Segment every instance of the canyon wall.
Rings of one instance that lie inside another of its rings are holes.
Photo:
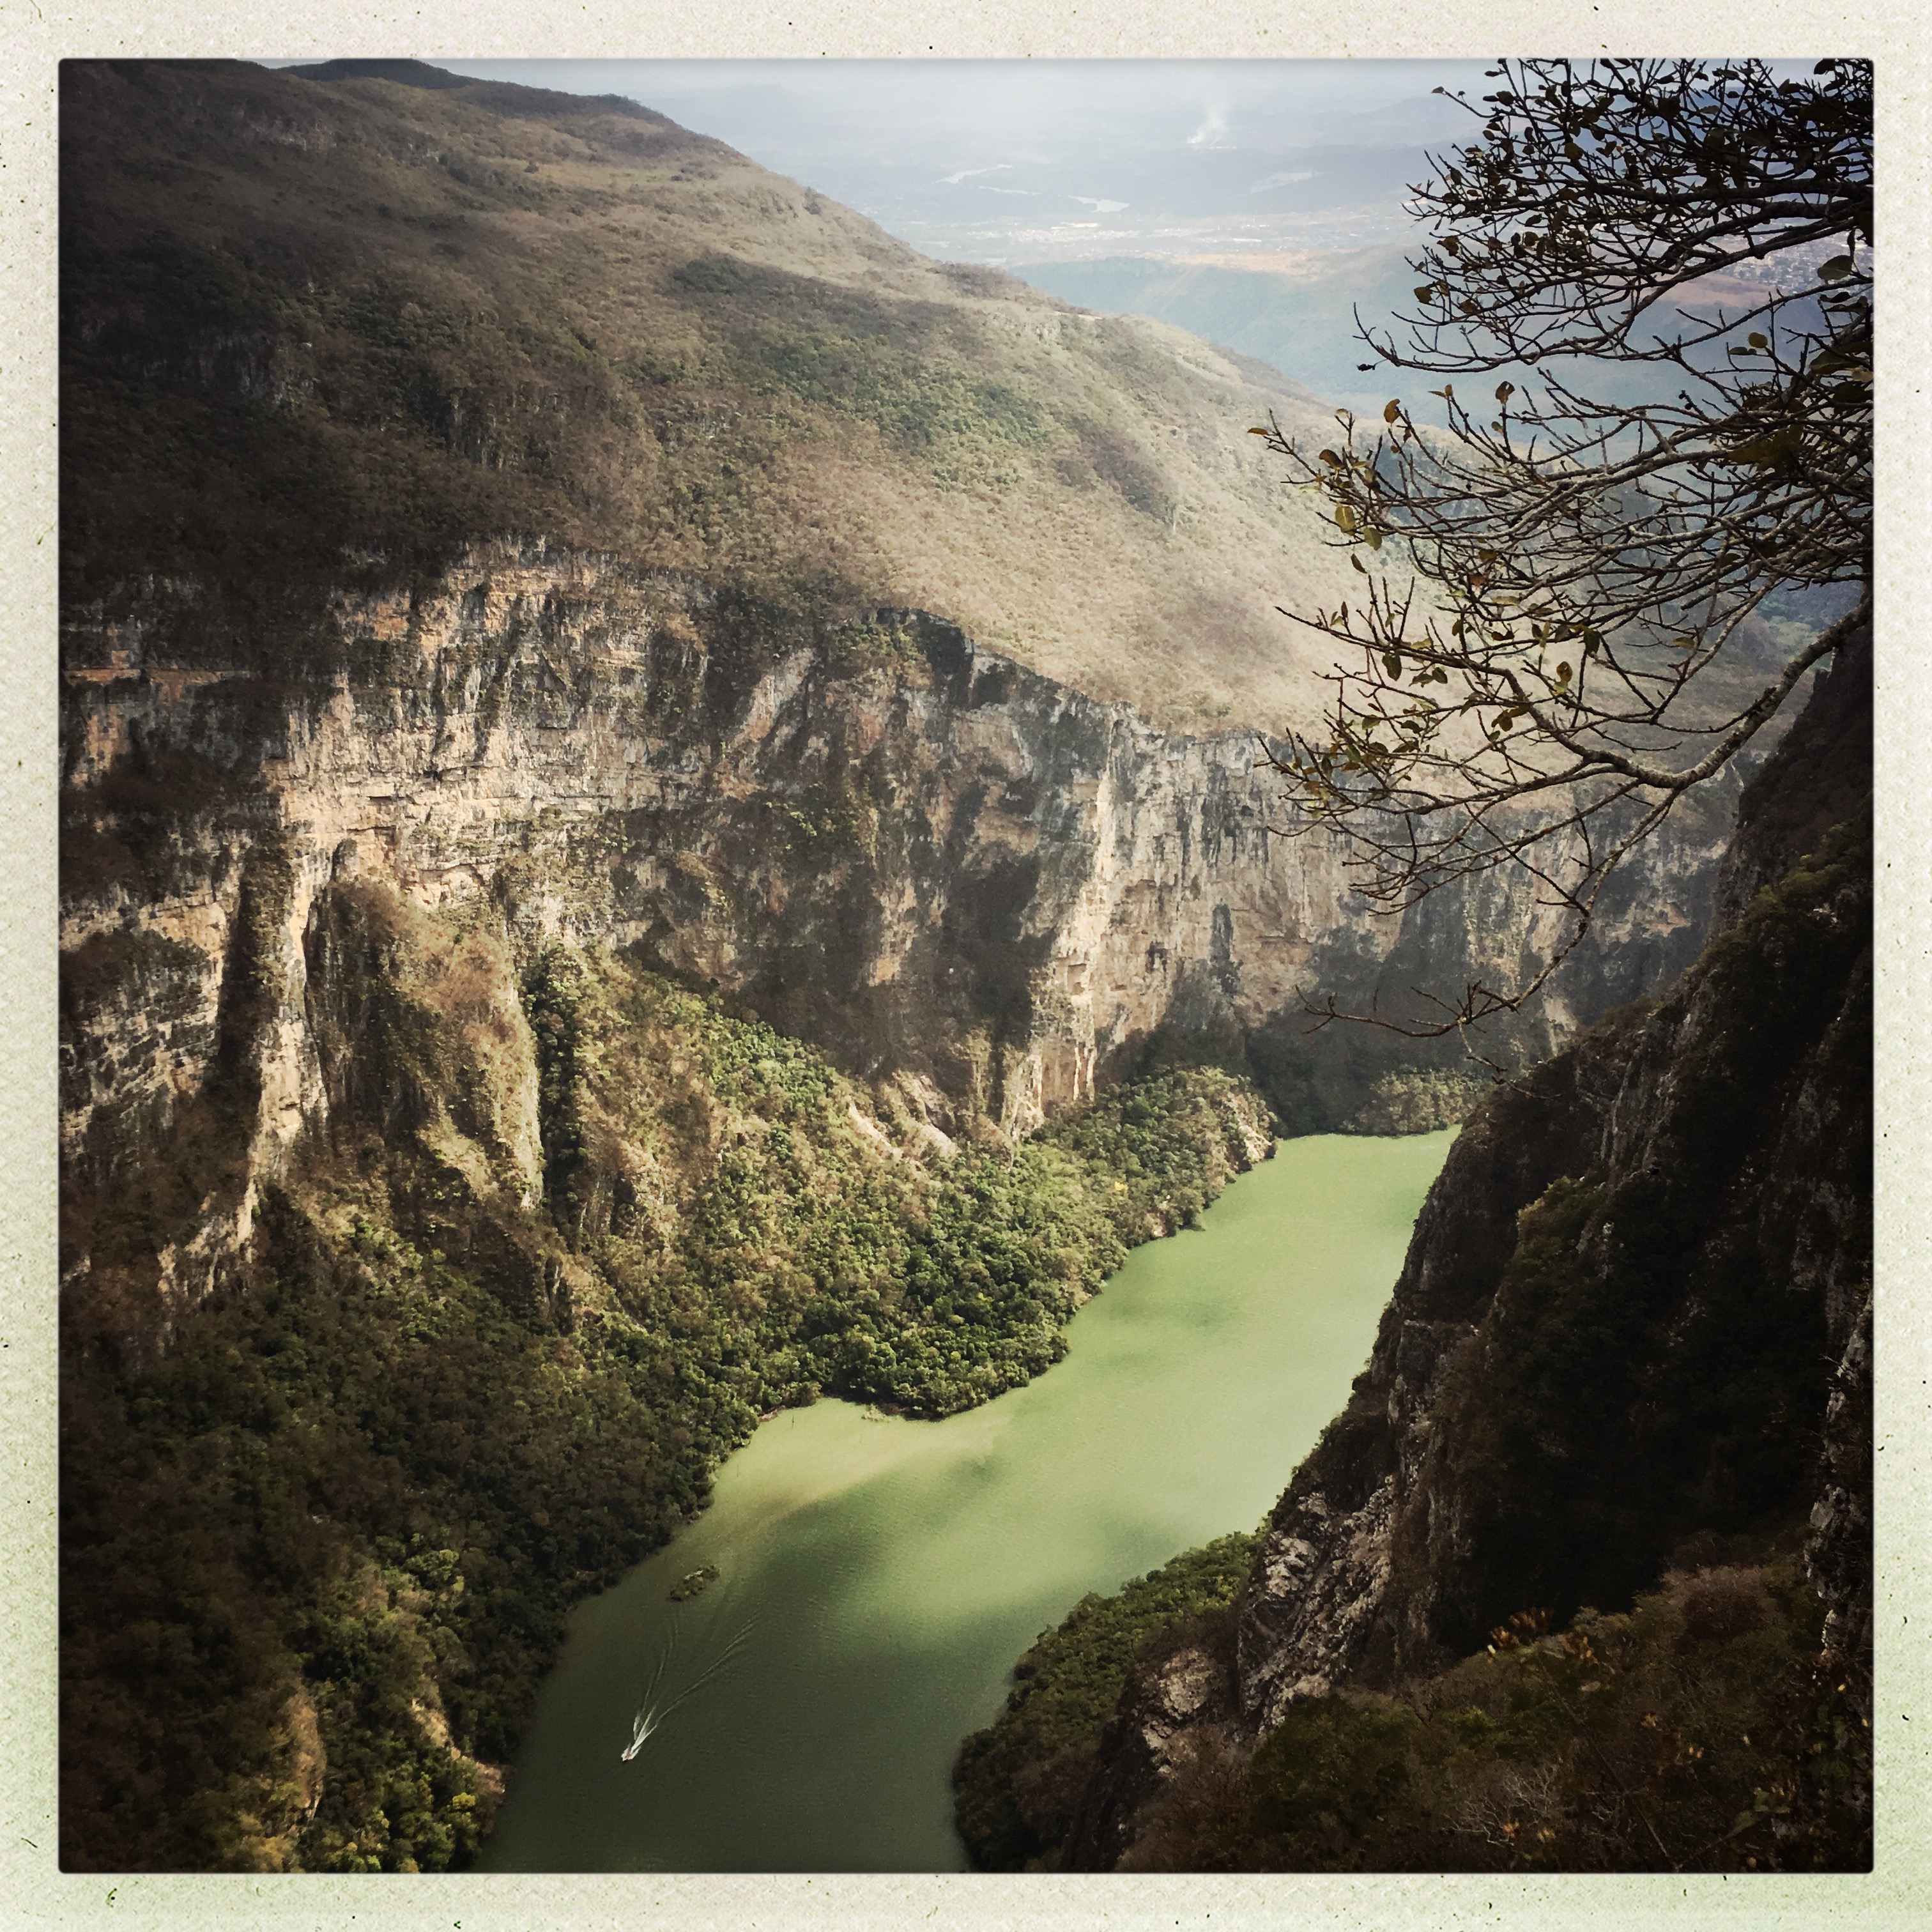
[[[140,622],[74,626],[68,638],[64,758],[63,1157],[74,1186],[111,1187],[186,1132],[218,1067],[241,1096],[248,1176],[172,1249],[163,1274],[201,1283],[250,1229],[254,1188],[327,1114],[308,997],[319,900],[334,881],[376,878],[426,908],[474,903],[523,950],[548,942],[608,943],[812,1042],[940,1133],[1023,1135],[1161,1037],[1244,1053],[1294,1126],[1346,1126],[1394,1070],[1456,1066],[1455,1052],[1351,1030],[1307,1039],[1302,990],[1399,1004],[1410,986],[1515,974],[1551,938],[1544,913],[1498,880],[1400,917],[1376,914],[1352,890],[1334,837],[1288,835],[1292,813],[1250,733],[1179,737],[980,650],[957,629],[916,613],[880,611],[832,631],[586,556],[506,549],[477,556],[428,593],[338,598],[333,663],[286,676],[171,664]],[[1655,845],[1588,946],[1508,1044],[1534,1054],[1604,1006],[1668,980],[1694,952],[1712,893],[1718,842],[1708,828]],[[1468,1094],[1454,1072],[1429,1106]]]
[[[1130,1678],[1065,1844],[1070,1869],[1128,1863],[1174,1769],[1219,1750],[1246,1753],[1308,1700],[1408,1688],[1481,1648],[1514,1615],[1622,1610],[1672,1567],[1686,1574],[1798,1540],[1825,1617],[1820,1671],[1838,1680],[1840,1739],[1870,1723],[1871,1173],[1870,642],[1869,626],[1850,636],[1800,721],[1744,793],[1720,888],[1718,934],[1672,990],[1614,1015],[1481,1102],[1468,1120],[1420,1215],[1367,1366],[1270,1516],[1226,1654],[1172,1643]],[[1869,1804],[1868,1763],[1834,1798],[1794,1797],[1793,1830],[1806,1806]]]

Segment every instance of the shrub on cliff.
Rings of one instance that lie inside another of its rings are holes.
[[[1850,1813],[1805,1811],[1803,1788],[1842,1786],[1870,1774],[1870,1728],[1814,1666],[1822,1612],[1796,1561],[1786,1557],[1673,1573],[1624,1616],[1583,1611],[1558,1634],[1546,1613],[1524,1612],[1497,1630],[1486,1651],[1436,1679],[1402,1685],[1394,1695],[1342,1693],[1298,1702],[1234,1779],[1185,1764],[1149,1810],[1129,1862],[1136,1869],[1198,1869],[1219,1863],[1264,1870],[1577,1871],[1862,1868],[1864,1834]]]
[[[1236,1533],[1180,1556],[1145,1576],[1130,1580],[1115,1595],[1084,1597],[1056,1629],[1045,1632],[1018,1663],[1005,1709],[991,1726],[970,1735],[963,1744],[953,1772],[956,1822],[975,1867],[986,1870],[1018,1870],[1051,1862],[1077,1808],[1103,1730],[1113,1712],[1138,1651],[1148,1638],[1232,1602],[1252,1562],[1257,1540]]]

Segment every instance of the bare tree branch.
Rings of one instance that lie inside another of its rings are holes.
[[[1871,519],[1871,79],[1869,63],[1823,61],[1808,80],[1779,79],[1761,62],[1503,62],[1472,144],[1432,159],[1436,179],[1412,191],[1430,232],[1406,337],[1361,329],[1382,364],[1445,374],[1496,374],[1492,415],[1443,383],[1439,424],[1395,398],[1371,424],[1342,411],[1330,446],[1305,451],[1271,422],[1255,431],[1324,503],[1362,581],[1354,599],[1294,619],[1343,646],[1323,736],[1269,753],[1306,825],[1332,826],[1351,840],[1357,886],[1375,904],[1404,908],[1448,882],[1516,866],[1568,922],[1568,935],[1519,986],[1471,986],[1434,1021],[1396,1030],[1432,1037],[1519,1007],[1545,985],[1590,928],[1605,879],[1690,791],[1719,774],[1784,709],[1811,668],[1870,615],[1868,592],[1852,612],[1766,665],[1758,608],[1778,590],[1868,584]],[[1618,364],[1644,371],[1634,400],[1591,395]],[[1310,1005],[1320,1019],[1386,1018],[1341,1013],[1333,1000]]]

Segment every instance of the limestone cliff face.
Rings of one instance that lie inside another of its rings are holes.
[[[1297,1700],[1392,1686],[1481,1648],[1491,1629],[1521,1610],[1620,1609],[1673,1562],[1707,1562],[1726,1538],[1784,1534],[1810,1514],[1809,1573],[1827,1610],[1826,1643],[1869,1718],[1870,1138],[1870,630],[1851,636],[1792,734],[1744,794],[1738,840],[1726,864],[1725,928],[1664,1000],[1621,1010],[1524,1076],[1495,1088],[1469,1118],[1421,1214],[1367,1368],[1271,1515],[1241,1606],[1233,1662],[1184,1712],[1174,1704],[1174,1660],[1131,1678],[1066,1844],[1070,1868],[1130,1866],[1150,1805],[1175,1767],[1274,1729]]]
[[[1804,1510],[1816,1488],[1832,1364],[1852,1352],[1870,1285],[1870,896],[1869,833],[1830,824],[1869,788],[1869,632],[1845,649],[1793,734],[1748,792],[1728,875],[1759,888],[1728,895],[1731,922],[1681,985],[1653,1010],[1624,1012],[1488,1100],[1468,1124],[1423,1212],[1367,1370],[1278,1508],[1259,1556],[1240,1636],[1240,1700],[1250,1720],[1267,1728],[1291,1700],[1350,1681],[1371,1685],[1478,1648],[1490,1627],[1528,1605],[1612,1604],[1650,1583],[1684,1535],[1714,1528],[1738,1532]]]
[[[576,556],[506,550],[476,557],[430,594],[338,601],[336,667],[284,679],[170,668],[138,626],[77,628],[70,640],[66,756],[63,1156],[76,1186],[107,1186],[192,1128],[218,1070],[246,1175],[209,1193],[163,1270],[194,1286],[249,1232],[255,1187],[328,1113],[314,972],[331,882],[375,876],[425,907],[475,902],[522,948],[554,938],[616,943],[821,1045],[940,1133],[1026,1132],[1158,1034],[1274,1038],[1276,1066],[1300,1053],[1299,989],[1336,987],[1348,997],[1519,963],[1545,940],[1527,897],[1496,894],[1400,920],[1374,914],[1350,890],[1339,848],[1327,836],[1286,836],[1280,791],[1250,734],[1175,737],[978,648],[956,629],[915,613],[886,612],[817,633],[684,582]],[[1702,928],[1716,848],[1693,837],[1664,854],[1552,1003],[1527,1030],[1538,1046],[1616,986],[1636,990],[1670,976]],[[1328,1103],[1340,1124],[1387,1059],[1334,1075]]]

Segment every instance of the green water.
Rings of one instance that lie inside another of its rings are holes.
[[[940,1424],[881,1419],[830,1400],[769,1420],[719,1472],[712,1506],[665,1550],[575,1614],[484,1862],[494,1870],[949,1870],[964,1864],[951,1823],[950,1766],[961,1739],[999,1710],[1018,1654],[1088,1591],[1105,1592],[1220,1534],[1255,1526],[1345,1396],[1366,1357],[1421,1199],[1448,1152],[1448,1132],[1394,1141],[1319,1136],[1288,1142],[1205,1213],[1202,1228],[1141,1247],[1070,1325],[1069,1357],[1029,1386]],[[620,1760],[655,1672],[662,1703],[721,1662],[626,1762]],[[683,1603],[668,1598],[680,1577],[711,1564],[718,1580]]]

